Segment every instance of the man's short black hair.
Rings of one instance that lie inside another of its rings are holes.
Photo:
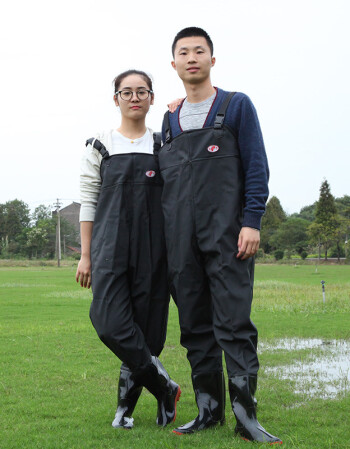
[[[213,54],[213,43],[210,37],[206,31],[201,28],[197,27],[187,27],[189,28],[185,28],[178,32],[174,39],[172,46],[172,54],[174,58],[174,56],[175,48],[178,41],[178,40],[186,37],[190,37],[201,36],[205,38],[209,47],[211,52],[211,57]]]

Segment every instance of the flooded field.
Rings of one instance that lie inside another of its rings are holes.
[[[286,351],[296,352],[295,360],[290,364],[264,368],[267,374],[272,374],[280,379],[290,380],[294,386],[294,392],[312,398],[330,399],[339,396],[344,396],[350,392],[350,341],[346,340],[300,339],[294,338],[276,340],[273,344],[269,344],[262,342],[259,345],[259,352],[271,352]]]

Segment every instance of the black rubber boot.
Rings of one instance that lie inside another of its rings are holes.
[[[116,413],[112,425],[115,428],[120,428],[131,429],[133,426],[133,419],[131,416],[142,391],[143,386],[136,382],[132,373],[127,366],[123,364],[120,370],[120,374],[118,386],[118,403]]]
[[[176,404],[180,397],[181,393],[180,387],[173,381],[157,357],[152,356],[151,361],[147,367],[137,373],[137,379],[144,386],[155,396],[158,402],[158,409],[156,423],[160,426],[165,426],[171,422],[174,422],[176,418]]]
[[[257,376],[242,375],[229,378],[229,390],[232,407],[234,413],[237,421],[235,432],[240,435],[244,439],[250,441],[267,442],[270,444],[282,444],[282,441],[278,438],[268,433],[259,423],[256,416],[256,406],[254,400],[254,396],[257,386]]]
[[[181,435],[193,433],[219,424],[224,424],[225,418],[225,382],[223,372],[213,372],[209,373],[193,374],[192,379],[193,387],[199,412],[198,416],[192,421],[173,430],[173,433]]]

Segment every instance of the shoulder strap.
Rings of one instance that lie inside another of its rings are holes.
[[[98,140],[94,138],[91,138],[86,141],[86,146],[90,145],[94,146],[92,147],[99,151],[103,159],[109,157],[109,154],[105,146]]]
[[[223,125],[227,108],[230,102],[232,97],[234,96],[236,92],[230,92],[226,97],[222,104],[221,105],[219,110],[215,117],[214,126],[215,129],[221,129]]]
[[[168,143],[172,140],[172,135],[171,131],[169,115],[169,111],[167,111],[164,116],[165,134],[165,142]]]
[[[153,142],[154,140],[153,151],[156,156],[157,155],[161,147],[161,133],[159,132],[154,132],[153,135]]]

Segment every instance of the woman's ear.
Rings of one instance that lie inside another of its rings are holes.
[[[151,94],[151,100],[150,105],[153,105],[154,103],[154,94],[155,93]]]
[[[113,98],[115,103],[118,108],[119,106],[118,99],[117,95],[113,95],[115,96]]]

